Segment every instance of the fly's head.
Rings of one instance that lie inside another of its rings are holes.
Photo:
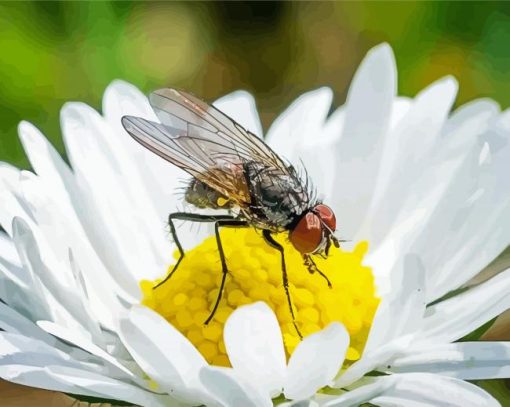
[[[289,239],[295,248],[303,254],[323,254],[328,255],[331,244],[339,248],[339,240],[333,235],[336,228],[336,218],[334,213],[331,208],[322,204],[318,204],[305,213],[299,220],[293,229],[289,232]]]

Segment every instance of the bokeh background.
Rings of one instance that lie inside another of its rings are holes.
[[[461,82],[457,105],[478,97],[492,97],[506,109],[510,104],[510,2],[296,2],[227,3],[173,2],[37,2],[0,2],[0,159],[28,169],[16,131],[19,120],[26,119],[37,125],[62,153],[63,148],[59,126],[59,110],[67,100],[81,100],[100,110],[102,93],[111,80],[118,78],[133,82],[145,92],[165,86],[179,87],[211,100],[236,89],[246,89],[255,95],[265,128],[299,93],[325,85],[335,90],[335,104],[343,104],[350,81],[359,62],[371,47],[386,40],[393,47],[398,65],[400,94],[412,96],[432,81],[451,73]],[[508,381],[483,382],[506,406],[510,406],[510,395]],[[52,395],[50,401],[33,404],[25,398],[21,405],[65,405],[65,401]],[[503,327],[494,337],[509,339],[509,331]],[[3,398],[11,392],[16,399],[17,387],[6,390],[2,387]]]
[[[434,80],[448,74],[454,74],[461,84],[457,104],[480,96],[489,96],[505,107],[510,106],[510,2],[320,2],[201,3],[129,2],[12,2],[0,3],[0,159],[27,166],[16,132],[18,121],[28,119],[42,129],[62,152],[58,114],[63,102],[78,99],[100,109],[101,94],[112,79],[119,78],[132,82],[146,92],[164,86],[173,86],[189,90],[209,100],[241,87],[253,93],[256,97],[265,127],[291,100],[304,91],[324,85],[334,88],[337,104],[343,103],[353,72],[369,48],[383,41],[389,42],[395,51],[399,72],[399,90],[402,95],[412,95]]]

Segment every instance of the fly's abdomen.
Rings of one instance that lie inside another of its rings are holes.
[[[192,179],[185,193],[185,201],[199,208],[228,209],[232,207],[232,202],[222,194],[208,186],[208,185],[196,179]]]

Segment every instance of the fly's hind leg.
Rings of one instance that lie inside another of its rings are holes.
[[[234,218],[228,215],[218,215],[220,216],[208,215],[193,214],[182,212],[176,212],[170,214],[168,218],[168,223],[170,228],[170,232],[179,252],[179,258],[173,268],[171,272],[163,280],[152,288],[155,289],[162,285],[170,279],[177,270],[181,262],[185,255],[181,244],[178,238],[175,227],[174,220],[181,220],[195,222],[215,222],[219,220],[233,220]]]
[[[304,264],[307,268],[310,273],[310,274],[314,274],[316,272],[320,275],[325,279],[327,283],[329,288],[332,288],[332,284],[327,276],[321,271],[319,269],[313,260],[311,256],[311,255],[304,254],[303,256]]]
[[[282,279],[285,292],[294,327],[300,338],[302,339],[303,337],[297,325],[289,289],[288,277],[287,273],[283,246],[276,242],[272,236],[270,230],[263,230],[263,236],[267,243],[272,247],[279,251],[281,256]]]
[[[211,312],[209,316],[204,323],[206,325],[211,321],[215,314],[217,310],[222,297],[223,292],[227,274],[228,274],[228,270],[225,257],[220,235],[219,230],[220,227],[245,227],[249,224],[245,221],[233,219],[222,219],[215,222],[215,232],[216,240],[222,268],[222,277],[218,294],[215,303]]]
[[[171,272],[166,276],[163,280],[153,287],[154,290],[169,280],[175,272],[179,266],[179,265],[184,257],[184,252],[181,244],[178,238],[173,220],[175,219],[179,219],[179,215],[182,213],[171,213],[168,218],[168,223],[170,228],[170,232],[179,252],[179,257]]]

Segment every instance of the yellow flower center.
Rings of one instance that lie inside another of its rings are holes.
[[[230,314],[239,306],[259,301],[265,301],[275,312],[281,328],[287,354],[290,355],[300,340],[293,324],[282,282],[280,254],[263,240],[262,236],[253,229],[223,229],[221,235],[229,272],[219,307],[212,321],[207,326],[203,323],[208,317],[217,297],[222,275],[215,237],[208,237],[202,244],[187,252],[175,274],[165,283],[153,290],[161,280],[141,282],[144,304],[157,312],[178,329],[196,346],[209,363],[222,366],[229,366],[223,339],[223,327]],[[318,268],[327,275],[332,284],[332,288],[328,287],[326,280],[317,273],[310,274],[301,256],[288,241],[285,233],[274,237],[284,246],[289,280],[289,288],[298,327],[304,336],[314,333],[334,321],[342,322],[350,334],[350,346],[347,353],[347,363],[357,360],[361,355],[379,300],[376,296],[373,276],[370,268],[361,264],[368,246],[366,242],[359,243],[352,252],[332,248],[327,259],[313,256]]]

